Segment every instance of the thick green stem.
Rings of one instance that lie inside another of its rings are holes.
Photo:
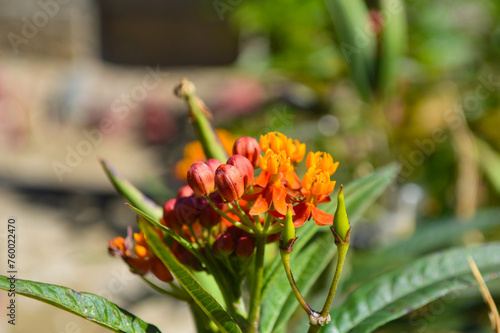
[[[266,242],[266,236],[260,235],[256,237],[256,247],[255,268],[253,274],[251,290],[249,311],[249,315],[248,319],[250,327],[249,333],[257,333],[258,331],[260,310],[260,301],[262,289],[263,280],[264,264],[265,246]]]

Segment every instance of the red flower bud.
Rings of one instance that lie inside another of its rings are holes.
[[[182,187],[178,190],[176,197],[177,199],[185,197],[189,197],[193,195],[194,195],[194,193],[192,189],[189,185],[186,185]]]
[[[162,261],[157,258],[156,257],[153,261],[152,265],[151,270],[156,277],[160,280],[164,282],[169,282],[173,281],[173,277],[171,273],[163,263]]]
[[[174,210],[175,208],[176,203],[176,199],[170,199],[164,204],[163,209],[163,219],[164,225],[171,229],[177,229],[181,227],[182,225],[177,218],[177,217]]]
[[[210,228],[218,224],[221,220],[221,217],[205,200],[203,208],[201,208],[199,217],[199,221],[202,226],[208,228]]]
[[[213,172],[215,174],[216,169],[223,163],[216,159],[210,159],[205,162],[210,168]]]
[[[187,181],[189,185],[195,194],[199,196],[204,196],[208,194],[213,192],[215,188],[214,177],[214,171],[206,164],[202,162],[194,162],[190,168],[187,173]]]
[[[220,194],[225,200],[230,201],[240,199],[244,192],[244,178],[242,173],[234,166],[227,164],[223,164],[218,167],[216,172],[215,181],[217,188]]]
[[[253,254],[254,250],[254,245],[253,240],[249,237],[242,237],[238,239],[236,246],[236,253],[239,258],[248,258]]]
[[[243,175],[244,179],[245,188],[246,188],[252,185],[254,178],[254,170],[252,165],[250,161],[245,157],[237,154],[238,155],[234,155],[228,159],[227,164],[235,166]]]
[[[227,256],[231,255],[234,251],[235,245],[234,239],[232,235],[228,233],[223,233],[225,234],[219,234],[212,247],[214,254],[223,256]]]
[[[258,158],[260,155],[261,151],[259,143],[257,140],[251,137],[243,136],[238,139],[235,143],[233,147],[233,154],[237,154],[241,155],[245,157],[250,161],[254,168],[258,168]]]
[[[183,224],[187,225],[191,225],[196,222],[199,216],[200,205],[197,198],[191,197],[178,198],[175,204],[174,211],[178,221]]]

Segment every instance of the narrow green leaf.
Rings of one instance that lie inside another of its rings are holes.
[[[490,145],[484,141],[476,137],[476,143],[478,150],[478,159],[486,176],[498,194],[500,192],[500,173],[497,171],[500,170],[500,154],[493,149]]]
[[[402,0],[380,0],[380,11],[386,14],[384,18],[385,20],[381,34],[381,43],[379,73],[379,87],[383,95],[389,96],[394,92],[397,85],[397,78],[398,72],[401,67],[401,63],[404,52],[406,48],[407,38],[407,29],[405,8]]]
[[[457,292],[475,283],[474,282],[467,259],[471,255],[486,279],[498,278],[500,271],[500,243],[491,243],[471,248],[458,248],[430,255],[408,265],[386,273],[362,285],[347,297],[343,304],[331,311],[332,321],[321,332],[340,333],[352,332],[361,333],[370,332],[388,322],[404,315],[423,305],[449,294]]]
[[[137,317],[104,298],[94,294],[82,292],[77,292],[70,288],[44,283],[18,279],[15,283],[16,294],[21,295],[38,300],[69,312],[116,332],[140,332],[151,333],[160,332],[160,330],[154,326],[143,321]],[[7,277],[0,275],[0,289],[8,291],[11,284]]]
[[[152,225],[145,221],[139,221],[139,227],[145,233],[148,244],[153,251],[158,257],[168,268],[180,284],[196,303],[199,307],[217,326],[221,331],[226,333],[241,332],[240,328],[229,314],[215,298],[203,288],[203,287],[188,269],[180,263],[170,249],[164,243]]]
[[[332,235],[328,228],[320,228],[310,221],[303,226],[297,229],[298,238],[291,256],[291,265],[297,285],[302,294],[306,296],[313,284],[335,255],[336,249]],[[269,266],[266,276],[267,277],[262,298],[262,308],[260,328],[262,332],[270,332],[274,329],[278,329],[280,325],[288,321],[298,305],[289,287],[285,273],[279,262],[277,264],[273,262]],[[367,208],[374,202],[393,180],[397,173],[397,165],[389,165],[366,177],[358,180],[344,188],[346,208],[352,227]],[[335,203],[327,205],[327,211],[335,211]],[[319,237],[312,242],[308,242],[319,232]]]
[[[371,96],[371,81],[375,71],[376,39],[371,29],[366,29],[369,17],[366,5],[363,0],[325,0],[326,5],[331,17],[338,41],[338,46],[350,68],[352,79],[364,100],[369,101]]]
[[[162,207],[153,202],[150,198],[147,197],[129,182],[122,177],[107,161],[101,159],[101,163],[104,170],[106,174],[117,191],[131,204],[155,219],[158,220],[163,215]]]
[[[227,276],[222,276],[223,272],[212,264],[206,257],[202,256],[200,252],[195,249],[192,244],[174,232],[174,231],[155,220],[153,218],[132,205],[128,204],[128,206],[146,220],[152,225],[162,230],[170,237],[175,240],[192,254],[205,265],[211,275],[202,272],[196,273],[196,277],[200,282],[214,297],[220,301],[223,301],[223,295],[217,283],[219,281],[224,281],[228,284]]]

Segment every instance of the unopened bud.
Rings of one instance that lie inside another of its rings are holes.
[[[199,196],[205,196],[214,191],[215,187],[214,177],[215,177],[214,173],[208,165],[202,162],[194,162],[188,171],[187,176],[187,181],[189,185],[195,194]]]
[[[235,244],[234,239],[232,235],[228,233],[223,233],[225,234],[220,234],[215,241],[212,247],[214,254],[221,256],[227,256],[231,255],[234,251],[235,247]]]
[[[238,139],[235,143],[233,147],[233,154],[238,154],[243,156],[247,158],[251,163],[254,169],[258,167],[258,158],[260,155],[261,151],[259,143],[257,140],[251,137],[243,136]]]
[[[198,219],[199,215],[199,204],[197,199],[193,197],[183,197],[185,198],[180,198],[176,201],[174,209],[175,215],[180,223],[187,225],[192,225]]]
[[[151,270],[156,277],[160,280],[164,282],[169,282],[173,281],[173,277],[171,273],[165,265],[157,258],[155,258],[152,264],[151,269]]]
[[[241,198],[245,190],[243,174],[234,166],[227,164],[223,164],[218,167],[216,172],[215,181],[217,188],[220,194],[225,200],[229,201],[233,201]]]
[[[217,168],[223,163],[216,159],[210,159],[205,162],[210,168],[213,172],[215,174]]]
[[[170,199],[164,204],[163,209],[163,222],[165,226],[171,229],[177,229],[181,227],[182,226],[177,217],[174,210],[175,210],[176,199]]]
[[[341,186],[337,199],[338,199],[338,203],[333,222],[333,229],[341,239],[344,242],[348,241],[348,234],[350,229],[350,225],[348,219],[346,211],[344,198],[343,191],[343,187]]]
[[[236,247],[236,253],[239,258],[248,258],[253,254],[255,246],[254,245],[253,240],[249,237],[242,237],[238,239]]]
[[[203,206],[203,207],[200,211],[199,217],[199,221],[202,226],[208,228],[210,228],[218,224],[221,220],[221,216],[206,202]]]
[[[189,185],[184,185],[186,186],[181,187],[178,191],[176,195],[176,197],[177,199],[185,197],[189,197],[193,195],[195,193]]]
[[[245,188],[246,188],[252,185],[254,178],[254,170],[252,165],[250,161],[245,157],[241,155],[237,154],[232,156],[228,159],[227,164],[235,166],[243,175],[244,182]]]

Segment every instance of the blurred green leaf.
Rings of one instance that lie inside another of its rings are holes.
[[[494,150],[484,141],[476,137],[476,142],[478,150],[478,157],[480,164],[483,169],[486,176],[496,191],[500,194],[500,154]]]
[[[143,321],[127,311],[122,309],[113,303],[102,297],[94,294],[82,292],[81,293],[66,287],[38,282],[18,279],[15,284],[16,295],[21,295],[38,300],[79,316],[87,320],[91,321],[115,332],[140,332],[151,333],[160,332],[160,330],[154,326]],[[9,291],[11,283],[6,276],[0,276],[0,289]]]
[[[338,37],[339,48],[351,70],[353,80],[361,95],[366,101],[370,100],[371,94],[371,79],[374,74],[375,68],[376,40],[375,36],[371,30],[366,28],[369,19],[368,10],[363,0],[326,0],[326,5],[328,9],[336,32]]]
[[[381,43],[379,73],[379,83],[381,91],[383,95],[390,96],[394,91],[397,84],[396,79],[401,65],[403,54],[406,48],[407,38],[407,33],[406,16],[404,4],[402,0],[380,0],[380,11],[385,14],[381,35]]]
[[[294,246],[294,250],[291,256],[291,266],[298,286],[302,294],[306,295],[318,277],[323,271],[336,253],[336,249],[329,228],[318,228],[314,222],[310,221],[297,230],[298,239]],[[290,288],[284,271],[280,266],[279,257],[277,262],[273,261],[269,266],[266,272],[262,300],[261,321],[260,325],[261,332],[269,332],[288,320],[298,306]],[[344,188],[347,213],[353,226],[365,210],[374,202],[393,180],[397,173],[397,165],[389,165],[366,177],[358,180]],[[312,242],[308,241],[319,231],[321,232],[318,238]],[[330,203],[327,207],[328,211],[334,210],[335,204]]]
[[[500,208],[492,208],[478,211],[476,215],[467,220],[462,220],[455,217],[447,218],[440,218],[425,222],[420,228],[419,226],[411,238],[392,244],[378,252],[374,255],[381,256],[385,253],[399,254],[408,258],[412,256],[416,256],[461,243],[463,234],[467,231],[475,229],[483,231],[500,226]]]
[[[161,206],[159,206],[141,192],[134,186],[129,182],[122,177],[107,161],[101,160],[102,167],[103,167],[106,174],[115,188],[132,206],[136,207],[150,216],[157,220],[158,220],[162,217],[163,211]]]
[[[454,294],[470,286],[475,284],[467,259],[471,255],[486,280],[498,278],[500,273],[500,243],[490,243],[472,248],[458,248],[430,255],[410,264],[387,273],[362,285],[347,297],[341,305],[330,312],[332,318],[331,323],[324,327],[322,332],[337,333],[355,332],[360,333],[371,332],[375,329],[392,320],[400,317],[422,306],[451,293]]]
[[[144,220],[139,220],[139,227],[145,234],[148,244],[157,257],[162,261],[171,272],[179,283],[192,298],[198,306],[217,326],[221,332],[229,333],[236,332],[241,332],[240,328],[229,314],[215,298],[211,294],[207,292],[199,282],[187,268],[179,262],[170,249],[164,244],[162,239],[153,226]]]

